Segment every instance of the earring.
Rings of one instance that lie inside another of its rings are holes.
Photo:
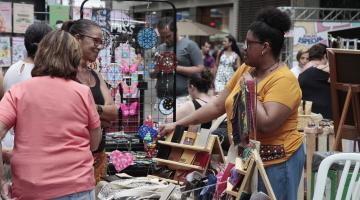
[[[261,53],[262,57],[264,54],[263,50]]]

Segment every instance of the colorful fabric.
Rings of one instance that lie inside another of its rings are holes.
[[[243,150],[248,147],[249,141],[249,136],[252,132],[254,134],[256,130],[255,117],[256,113],[255,109],[256,109],[255,105],[256,101],[255,90],[255,81],[245,81],[247,82],[241,81],[240,84],[240,89],[238,93],[234,97],[233,116],[231,121],[233,129],[232,130],[233,141],[235,145],[240,145],[240,153],[242,154]]]
[[[259,101],[263,103],[270,102],[278,102],[288,107],[293,112],[280,128],[271,133],[257,133],[256,138],[262,145],[284,145],[285,151],[285,158],[269,161],[265,161],[264,164],[269,165],[283,162],[289,159],[290,156],[299,148],[303,141],[303,138],[297,130],[297,112],[301,97],[301,91],[297,80],[287,66],[281,66],[269,75],[257,83],[256,94]],[[243,73],[247,72],[252,68],[244,64],[238,68],[238,69],[226,86],[227,89],[230,93],[225,103],[228,120],[228,133],[232,134],[233,130],[232,124],[234,100],[234,96],[238,94],[240,90],[240,80]],[[250,139],[256,137],[252,134],[250,134]]]
[[[131,153],[127,152],[121,152],[117,150],[114,150],[110,155],[110,160],[111,162],[114,166],[117,172],[119,172],[131,165],[133,164],[133,157]]]
[[[100,151],[102,152],[94,153],[93,152],[94,164],[94,170],[95,180],[97,184],[99,182],[104,179],[101,179],[106,176],[107,172],[108,163],[108,159],[106,154],[105,151]]]
[[[95,128],[100,127],[100,121],[92,95],[88,86],[83,85],[71,80],[65,80],[61,78],[52,78],[47,76],[33,78],[15,85],[9,89],[0,103],[0,121],[8,128],[15,126],[15,144],[11,161],[12,172],[13,176],[12,197],[20,199],[50,199],[80,191],[92,190],[95,186],[95,182],[93,170],[93,158],[90,149],[90,130]]]

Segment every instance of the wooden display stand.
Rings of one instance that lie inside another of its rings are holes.
[[[360,50],[352,50],[334,49],[328,48],[327,51],[329,60],[330,74],[330,81],[332,100],[332,104],[333,118],[335,123],[336,137],[333,147],[334,150],[342,151],[341,140],[342,138],[357,141],[360,149],[360,78],[359,74],[360,70],[359,64],[360,60]]]
[[[153,160],[157,162],[157,164],[166,166],[170,169],[177,170],[183,170],[198,171],[205,175],[209,166],[212,156],[213,155],[218,155],[219,161],[219,162],[224,163],[225,161],[224,157],[219,138],[215,135],[209,135],[208,140],[205,147],[184,144],[171,142],[172,137],[173,133],[169,135],[168,136],[165,141],[158,141],[159,144],[165,145],[176,148],[182,149],[191,153],[195,154],[199,152],[205,152],[209,153],[209,158],[207,161],[205,166],[203,167],[197,165],[191,164],[187,164],[177,161],[166,159],[157,158],[153,158]],[[182,184],[182,183],[175,180],[172,180],[166,179],[152,175],[148,177],[158,178],[161,180],[169,181],[170,182]],[[200,132],[196,134],[199,136]]]
[[[263,164],[259,154],[257,150],[255,149],[254,149],[251,156],[244,162],[241,158],[236,158],[235,167],[237,171],[242,177],[241,183],[238,191],[233,191],[234,187],[229,181],[227,182],[226,193],[232,196],[236,197],[236,200],[240,199],[242,193],[245,192],[250,194],[251,192],[251,179],[253,178],[255,170],[258,170],[265,186],[269,197],[273,200],[276,200],[276,198],[268,178]]]

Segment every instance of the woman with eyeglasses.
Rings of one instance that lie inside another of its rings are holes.
[[[90,87],[93,96],[100,116],[102,128],[109,127],[111,121],[115,121],[117,117],[118,112],[107,86],[101,75],[89,66],[96,61],[100,50],[104,48],[102,32],[100,26],[91,20],[83,19],[74,21],[68,21],[63,24],[62,29],[73,35],[79,42],[83,54],[76,77],[77,81]],[[100,178],[106,174],[106,156],[104,150],[105,141],[103,135],[103,139],[97,151],[93,152],[94,158],[95,174],[96,182],[100,181]]]
[[[287,66],[279,61],[280,52],[283,46],[285,32],[289,31],[291,23],[289,16],[285,13],[275,8],[267,8],[260,11],[255,20],[250,26],[246,36],[245,46],[246,46],[245,64],[239,67],[226,86],[225,90],[219,94],[217,98],[203,106],[192,114],[176,122],[164,125],[160,127],[160,135],[164,135],[173,131],[176,125],[181,125],[186,126],[198,124],[213,120],[226,112],[228,121],[228,134],[233,132],[232,122],[238,118],[233,113],[234,108],[236,101],[236,97],[240,92],[240,81],[255,80],[257,84],[256,94],[257,98],[256,111],[256,122],[257,140],[261,142],[260,155],[265,165],[265,168],[273,190],[278,200],[296,200],[298,187],[302,173],[305,157],[303,144],[303,138],[297,130],[297,111],[301,98],[301,91],[297,80]],[[228,162],[235,162],[238,150],[238,146],[232,144],[228,152]],[[259,179],[258,190],[266,192],[263,182]],[[234,127],[234,130],[239,129],[239,127]],[[250,139],[253,139],[253,135],[250,135]],[[232,138],[231,134],[228,138]]]

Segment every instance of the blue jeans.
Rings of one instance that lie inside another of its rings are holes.
[[[273,165],[266,168],[265,169],[273,190],[277,199],[278,200],[297,200],[298,188],[299,184],[302,174],[305,160],[304,145],[302,144],[287,161],[282,163]],[[266,189],[259,174],[258,190],[267,194]]]
[[[97,199],[95,197],[95,190],[89,190],[91,191],[87,191],[75,193],[71,194],[61,197],[53,199],[54,200],[93,200]]]

